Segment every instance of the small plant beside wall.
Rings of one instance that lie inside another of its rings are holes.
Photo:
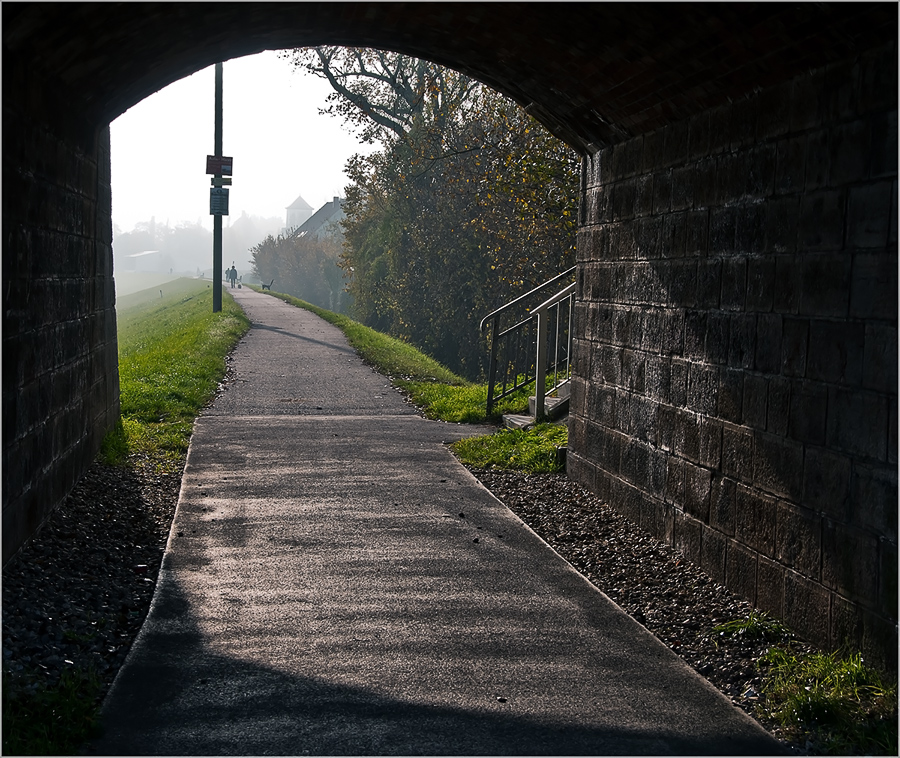
[[[757,663],[766,674],[763,693],[765,698],[760,705],[763,715],[773,719],[796,737],[805,737],[811,752],[836,755],[898,755],[897,682],[886,682],[880,673],[865,665],[860,654],[816,653],[798,657],[780,647],[774,647]]]
[[[737,619],[714,627],[713,631],[720,635],[732,637],[741,637],[745,639],[765,639],[773,642],[781,639],[787,630],[781,623],[764,613],[752,611],[746,619]]]
[[[98,699],[101,692],[101,684],[94,671],[73,667],[63,670],[58,682],[49,686],[46,682],[36,679],[15,680],[3,673],[3,755],[38,755],[73,754],[84,741],[98,734]]]
[[[793,651],[779,644],[771,646],[756,662],[763,679],[761,696],[756,706],[757,716],[763,721],[778,726],[783,736],[796,744],[804,744],[809,755],[898,755],[897,682],[888,681],[876,669],[866,666],[860,653],[835,652],[831,653]],[[772,641],[782,640],[787,631],[784,626],[764,613],[754,611],[745,619],[739,619],[714,627],[713,632],[723,636]]]

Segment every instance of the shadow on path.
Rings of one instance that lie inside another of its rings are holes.
[[[514,715],[515,702],[499,702],[495,696],[485,697],[485,709],[479,710],[407,702],[358,687],[329,682],[327,667],[320,678],[300,677],[210,651],[190,617],[190,605],[172,581],[154,603],[155,624],[119,681],[105,712],[106,734],[87,751],[92,755],[668,755],[746,755],[773,754],[773,743],[750,733],[741,738],[677,736],[665,729],[628,728],[603,717],[603,704],[597,704],[599,725],[590,726]]]
[[[255,329],[277,333],[277,334],[297,339],[305,342],[319,345],[351,355],[357,356],[356,350],[352,347],[337,345],[331,342],[314,339],[308,336],[302,335],[290,330],[258,323],[254,323],[253,328]]]
[[[234,353],[235,372],[248,381],[231,386],[195,424],[176,513],[151,611],[104,705],[105,736],[92,745],[93,754],[406,755],[777,754],[779,744],[593,586],[478,483],[447,449],[446,442],[486,430],[422,419],[386,388],[389,381],[352,356],[329,349],[347,345],[341,333],[313,314],[253,293],[236,296],[255,324]],[[282,399],[299,388],[321,414],[286,413]]]

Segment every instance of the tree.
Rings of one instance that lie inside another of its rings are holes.
[[[286,51],[283,55],[296,67],[327,80],[335,91],[327,98],[328,105],[320,112],[342,118],[355,130],[362,142],[387,144],[392,137],[403,139],[418,126],[427,124],[429,117],[441,128],[441,119],[452,110],[454,104],[464,101],[470,92],[478,86],[476,82],[451,70],[426,61],[391,52],[364,48],[316,47]]]
[[[346,167],[351,180],[345,204],[345,242],[341,260],[354,301],[354,315],[364,323],[409,341],[460,373],[477,379],[486,353],[478,327],[481,318],[499,305],[573,265],[578,181],[578,157],[509,99],[458,72],[398,54],[359,49],[317,48],[291,52],[292,63],[328,80],[335,90],[323,112],[339,116],[366,141],[381,143],[383,149],[367,156],[355,156]]]
[[[325,235],[320,238],[308,235],[270,235],[250,250],[253,261],[253,272],[262,281],[276,280],[280,291],[327,309],[340,312],[346,309],[346,296],[344,292],[341,271],[338,265],[341,248],[339,240],[333,235]]]

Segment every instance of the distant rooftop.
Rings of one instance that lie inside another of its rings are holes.
[[[318,238],[318,233],[329,221],[342,218],[343,214],[342,210],[343,200],[339,197],[334,197],[333,201],[327,202],[300,226],[293,230],[292,234],[297,237],[303,237],[314,232]]]
[[[290,205],[286,207],[286,210],[313,210],[312,206],[310,206],[299,194],[295,201]]]

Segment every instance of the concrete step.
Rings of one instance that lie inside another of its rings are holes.
[[[506,414],[502,416],[503,425],[507,428],[514,429],[527,429],[535,424],[534,412],[535,398],[531,397],[529,400],[529,407],[530,415]],[[568,409],[568,397],[563,398],[545,398],[545,414],[550,421],[555,421],[567,415]]]
[[[526,429],[534,425],[534,417],[532,416],[509,414],[502,415],[503,426],[510,429]]]
[[[569,398],[567,393],[565,397],[545,397],[544,403],[545,405],[545,414],[550,420],[554,420],[565,414],[568,410]],[[536,399],[532,395],[529,399],[529,414],[534,418]]]

